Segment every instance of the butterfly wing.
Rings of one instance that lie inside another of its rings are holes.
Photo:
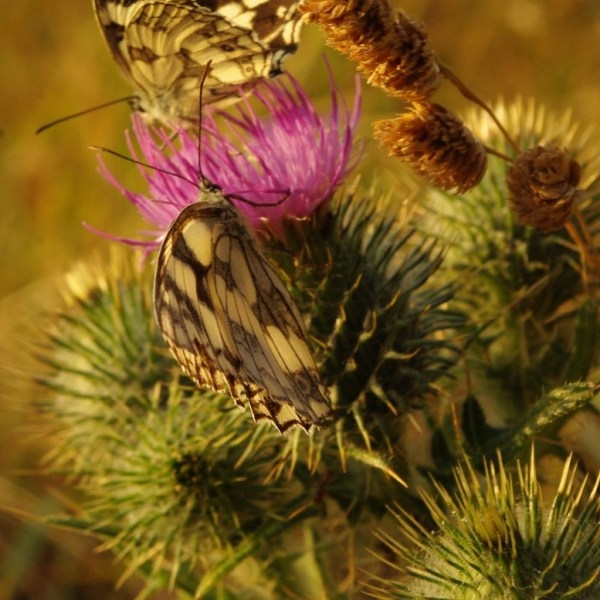
[[[300,28],[300,16],[297,10],[298,0],[269,0],[250,2],[246,0],[202,2],[191,0],[95,0],[96,15],[112,55],[139,94],[140,107],[150,118],[169,123],[197,121],[200,83],[207,62],[212,60],[211,69],[204,86],[203,103],[215,103],[239,94],[240,89],[252,87],[258,80],[280,74],[282,59],[295,50]]]
[[[155,303],[157,319],[163,335],[180,365],[200,385],[228,391],[239,405],[247,400],[256,420],[271,420],[282,433],[298,425],[306,430],[327,420],[332,412],[319,379],[317,367],[307,342],[302,318],[289,293],[263,255],[236,209],[224,199],[218,202],[197,203],[186,208],[172,224],[158,257],[155,284]]]

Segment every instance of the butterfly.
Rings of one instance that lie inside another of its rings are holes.
[[[186,373],[200,386],[228,392],[240,407],[246,400],[256,421],[269,420],[282,434],[296,426],[308,431],[327,422],[333,414],[308,343],[303,319],[289,292],[264,256],[244,217],[217,186],[204,183],[201,200],[184,208],[170,226],[158,254],[154,288],[154,303],[157,322],[170,350]]]
[[[181,125],[196,124],[198,115],[198,85],[207,63],[212,60],[212,68],[205,85],[204,103],[222,103],[253,87],[261,79],[273,77],[281,73],[283,60],[296,50],[301,24],[297,0],[94,0],[96,16],[112,55],[137,92],[135,107],[145,114],[150,121]]]

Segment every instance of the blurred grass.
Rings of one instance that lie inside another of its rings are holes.
[[[135,583],[128,582],[120,592],[112,591],[119,572],[108,556],[95,554],[93,541],[45,527],[22,514],[46,514],[65,506],[58,483],[36,473],[45,443],[35,408],[35,389],[30,382],[36,368],[31,358],[31,334],[35,335],[36,313],[51,306],[57,294],[55,279],[71,265],[96,249],[105,251],[111,243],[90,233],[80,225],[84,220],[101,230],[130,235],[143,226],[134,212],[95,172],[95,155],[86,148],[92,144],[125,151],[122,133],[130,118],[127,106],[116,107],[82,117],[35,136],[36,128],[54,119],[129,93],[98,32],[90,2],[22,0],[5,7],[0,25],[0,205],[0,255],[3,261],[0,282],[0,412],[0,504],[6,509],[0,513],[0,599],[132,598],[135,594]],[[598,121],[600,94],[600,3],[596,0],[511,0],[504,2],[469,0],[411,0],[396,4],[426,22],[439,57],[485,99],[534,96],[556,110],[571,108],[584,124]],[[299,53],[288,62],[288,69],[312,90],[319,103],[324,102],[328,87],[320,58],[324,50],[318,30],[306,28]],[[368,136],[370,120],[392,115],[397,105],[376,90],[366,89],[362,132]],[[328,50],[339,86],[352,90],[352,65]],[[436,98],[459,112],[465,102],[446,84]],[[114,160],[109,164],[126,179],[137,180],[133,166]],[[364,170],[375,164],[373,147]],[[397,170],[389,161],[383,163],[383,170]]]

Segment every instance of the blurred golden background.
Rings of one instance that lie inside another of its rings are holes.
[[[69,505],[59,481],[42,476],[39,465],[47,443],[38,425],[36,390],[31,381],[36,375],[32,339],[40,325],[35,316],[57,301],[59,276],[77,261],[97,252],[106,253],[112,242],[93,235],[81,225],[83,221],[116,235],[132,235],[144,226],[133,209],[97,174],[95,153],[87,149],[92,144],[126,152],[122,134],[129,122],[129,108],[123,105],[92,113],[35,135],[36,129],[49,121],[130,93],[111,58],[95,23],[91,0],[24,1],[5,3],[0,22],[0,203],[0,250],[2,273],[0,280],[0,447],[0,599],[133,598],[137,589],[135,581],[128,581],[116,592],[113,587],[122,569],[108,555],[96,553],[94,541],[44,526],[30,515],[55,512]],[[505,2],[464,0],[411,0],[395,4],[426,23],[439,59],[450,67],[485,100],[532,96],[554,110],[571,110],[582,124],[595,124],[600,113],[600,3],[596,0],[509,0]],[[328,85],[321,57],[325,53],[330,57],[339,86],[352,91],[353,65],[324,47],[318,29],[306,27],[298,53],[288,63],[288,70],[310,89],[318,103],[325,100]],[[397,105],[377,90],[364,88],[363,135],[368,138],[372,119],[392,116]],[[435,98],[459,113],[467,103],[447,84]],[[138,182],[133,165],[110,158],[110,166],[123,178]],[[365,170],[371,170],[377,149],[369,143]]]

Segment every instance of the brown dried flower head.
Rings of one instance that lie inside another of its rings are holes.
[[[458,118],[443,107],[433,103],[414,104],[410,111],[392,120],[384,120],[374,123],[374,136],[389,153],[409,163],[415,171],[424,177],[437,187],[447,190],[455,190],[460,193],[467,191],[480,182],[486,170],[487,158],[484,146]]]
[[[510,194],[510,201],[519,223],[535,227],[544,232],[554,231],[563,227],[572,212],[574,204],[582,193],[577,187],[580,181],[580,164],[564,150],[554,146],[538,146],[525,152],[516,158],[508,173],[507,184]]]
[[[441,83],[440,73],[425,26],[419,21],[411,18],[401,10],[391,7],[388,0],[350,0],[343,2],[336,0],[305,0],[301,8],[305,14],[305,21],[320,24],[329,44],[358,63],[358,70],[364,74],[370,84],[383,88],[388,94],[399,97],[408,102],[417,102],[427,100]]]

